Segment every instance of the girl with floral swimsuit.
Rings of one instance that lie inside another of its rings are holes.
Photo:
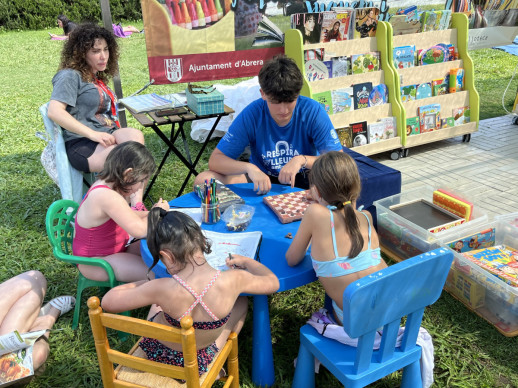
[[[150,270],[161,260],[171,277],[129,283],[112,289],[103,297],[102,306],[106,311],[121,312],[151,305],[148,317],[153,322],[176,327],[184,316],[188,315],[193,318],[198,352],[198,363],[200,375],[204,373],[216,354],[224,345],[231,332],[240,333],[248,308],[248,299],[243,294],[271,294],[279,288],[279,282],[276,276],[266,267],[253,259],[237,255],[227,258],[226,263],[230,269],[225,271],[216,270],[209,265],[204,255],[211,252],[211,245],[194,220],[184,213],[155,208],[151,210],[148,217],[147,245],[155,261]],[[173,365],[183,366],[183,355],[179,344],[165,342],[150,338],[144,338],[139,344],[149,359]]]

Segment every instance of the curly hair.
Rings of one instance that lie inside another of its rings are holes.
[[[69,37],[64,46],[61,55],[61,61],[58,70],[67,69],[77,70],[81,73],[83,81],[90,82],[94,80],[91,68],[86,61],[86,56],[89,50],[93,48],[97,39],[105,39],[109,50],[109,56],[107,65],[105,70],[96,74],[97,78],[101,79],[105,83],[117,73],[117,66],[119,55],[119,48],[113,32],[93,23],[84,23],[79,25],[70,33]]]

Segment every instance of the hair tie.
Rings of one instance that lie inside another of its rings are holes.
[[[344,208],[345,206],[351,204],[351,201],[346,201],[344,202],[343,203]]]
[[[162,208],[158,208],[160,209],[160,217],[162,217],[162,218],[166,216],[167,216],[168,213],[169,212]]]

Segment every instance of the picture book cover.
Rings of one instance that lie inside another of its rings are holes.
[[[327,61],[323,61],[328,70],[328,78],[332,78],[333,74],[333,64],[331,60],[325,60]]]
[[[450,28],[450,26],[452,11],[450,10],[442,10],[442,12],[439,24],[439,30],[445,30]]]
[[[313,99],[320,103],[328,115],[329,115],[333,114],[333,110],[331,91],[324,91],[326,92],[315,93],[312,95]]]
[[[469,252],[468,251],[491,247],[495,245],[495,228],[489,228],[479,232],[466,236],[454,241],[447,243],[450,248],[459,253]]]
[[[355,25],[354,38],[362,38],[373,37],[376,35],[376,31],[377,27],[379,14],[380,12],[379,8],[372,7],[370,8],[357,8],[355,11]]]
[[[354,110],[363,108],[367,108],[369,105],[369,97],[372,90],[372,82],[364,82],[366,83],[353,84],[353,94]]]
[[[339,11],[335,10],[327,11],[323,12],[320,42],[330,42],[346,40],[348,39],[349,29],[351,22],[351,17],[354,13],[354,9],[345,9],[341,8]]]
[[[453,111],[454,124],[455,126],[465,124],[470,122],[470,110],[469,106],[464,106],[462,107],[454,108]]]
[[[449,93],[453,93],[458,92],[463,90],[464,84],[464,69],[462,68],[451,68],[449,74]]]
[[[408,34],[413,34],[417,33],[421,31],[421,24],[420,20],[409,19],[406,15],[393,15],[389,20],[389,22],[392,26],[393,36]]]
[[[447,123],[447,127],[453,127],[455,126],[455,122],[454,117],[447,117],[446,119]]]
[[[408,136],[415,135],[420,133],[420,130],[419,117],[417,116],[413,117],[410,117],[406,118],[406,135]]]
[[[449,60],[449,56],[450,54],[447,48],[443,45],[438,44],[431,47],[427,49],[423,50],[419,53],[419,61],[420,65],[427,65],[441,63],[445,62]]]
[[[303,44],[312,44],[319,43],[321,34],[322,18],[322,13],[296,13],[291,15],[291,29],[297,29],[302,33]]]
[[[369,107],[381,105],[387,103],[388,99],[388,89],[386,85],[384,84],[378,84],[380,85],[373,86],[372,90],[369,96],[369,102],[368,100]]]
[[[386,117],[379,119],[379,123],[380,122],[384,125],[383,138],[384,139],[389,139],[395,137],[397,134],[397,124],[396,117],[392,116],[388,117]]]
[[[473,211],[473,203],[458,195],[450,192],[444,189],[438,189],[433,192],[433,203],[454,214],[468,221],[471,220]]]
[[[401,98],[402,102],[405,102],[412,101],[416,100],[417,87],[416,83],[411,85],[401,86],[400,88],[401,94]]]
[[[514,287],[518,287],[518,251],[514,248],[504,245],[497,245],[495,246],[489,247],[462,253],[464,257],[495,275],[506,283]]]
[[[419,84],[416,89],[416,99],[418,100],[420,99],[432,97],[432,89],[431,82],[425,82],[420,84]]]
[[[368,143],[370,144],[378,142],[384,139],[385,123],[381,122],[377,122],[369,123],[367,128],[368,138]]]
[[[376,71],[380,70],[380,52],[371,52],[364,54],[354,54],[351,56],[352,68],[352,74],[359,74],[363,73]]]
[[[310,60],[317,60],[322,61],[325,59],[324,56],[325,52],[324,48],[320,48],[316,49],[310,49],[304,50],[304,61],[305,63]]]
[[[437,13],[433,11],[423,11],[421,15],[420,22],[421,20],[421,32],[433,31],[435,28],[436,23],[437,19]]]
[[[339,57],[335,57],[331,58],[332,64],[332,76],[333,78],[337,77],[346,76],[350,74],[351,74],[352,70],[351,69],[351,58],[347,56],[341,56]]]
[[[435,79],[431,81],[432,89],[432,96],[436,96],[443,95],[448,93],[449,85],[444,82],[446,80],[443,78],[438,78],[440,79]]]
[[[418,18],[418,9],[416,5],[412,5],[405,8],[400,8],[396,11],[396,15],[405,15],[405,17],[409,20],[417,20]]]
[[[312,59],[305,62],[305,69],[306,77],[309,82],[312,82],[329,78],[329,70],[324,62],[316,59]]]
[[[409,45],[405,46],[395,47],[393,50],[393,62],[396,69],[401,69],[405,68],[414,67],[415,63],[415,45]]]
[[[350,111],[354,110],[353,89],[351,86],[346,88],[337,89],[331,91],[333,110],[333,114]]]
[[[428,104],[418,108],[419,113],[420,125],[420,132],[423,133],[432,131],[440,128],[440,116],[441,104]]]
[[[347,127],[335,128],[341,144],[346,147],[348,148],[352,148],[353,147],[352,136],[352,130],[350,126],[345,126]]]
[[[367,121],[360,121],[362,122],[351,123],[350,125],[352,133],[352,141],[353,147],[360,146],[368,144],[368,134]]]

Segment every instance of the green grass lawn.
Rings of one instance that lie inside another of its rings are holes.
[[[42,270],[49,282],[48,299],[64,294],[75,294],[77,270],[54,259],[46,236],[44,222],[47,207],[60,197],[60,192],[43,170],[40,159],[44,143],[33,135],[44,128],[37,107],[48,101],[52,89],[51,80],[57,69],[62,42],[49,40],[47,31],[0,33],[0,102],[0,155],[1,159],[0,180],[0,281],[30,269]],[[448,294],[444,293],[438,302],[426,310],[423,325],[434,338],[436,387],[518,387],[518,338],[505,338],[485,321],[469,311]],[[94,345],[86,312],[86,297],[98,293],[94,288],[80,301],[83,305],[79,329],[71,330],[72,313],[60,318],[55,327],[64,329],[50,336],[51,352],[44,373],[31,383],[30,387],[96,387],[101,385]],[[275,367],[276,387],[290,387],[293,375],[293,361],[298,351],[298,329],[323,302],[323,290],[316,282],[304,287],[275,295],[270,298],[271,324]],[[481,97],[481,119],[504,115],[501,98],[517,62],[518,58],[497,50],[486,49],[472,52],[476,69],[476,85]],[[129,95],[143,86],[149,79],[144,34],[136,35],[119,41],[121,48],[120,70],[124,95]],[[187,171],[174,157],[169,159],[153,190],[154,197],[172,198],[177,191]],[[239,355],[242,387],[251,387],[251,315],[239,337],[240,344]],[[165,146],[151,130],[144,130],[147,144],[158,161],[165,151]],[[322,371],[317,377],[317,387],[340,387],[339,383],[326,371]],[[400,385],[399,375],[395,374],[375,383],[374,387],[392,387]],[[181,91],[186,85],[153,86],[147,91],[161,93]],[[505,101],[508,109],[512,107],[517,84],[514,79]],[[215,147],[217,141],[212,141],[199,167],[204,168],[211,150]],[[128,125],[138,127],[137,122],[129,116]],[[133,315],[145,317],[146,309],[142,309]],[[126,350],[131,341],[117,345]],[[199,147],[199,143],[191,142],[192,147]],[[233,79],[221,83],[235,83]]]

